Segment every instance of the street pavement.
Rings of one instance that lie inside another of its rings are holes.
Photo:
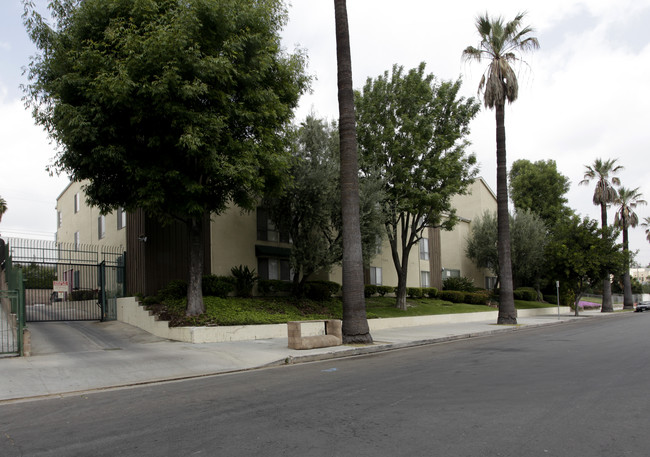
[[[428,344],[442,343],[465,338],[483,337],[498,333],[520,331],[541,326],[566,324],[577,325],[586,319],[606,318],[617,314],[604,314],[597,311],[585,311],[577,318],[571,314],[538,316],[519,318],[517,326],[497,326],[492,318],[477,322],[446,323],[414,327],[391,328],[372,332],[374,345],[347,345],[307,350],[288,349],[286,338],[231,342],[195,344],[171,341],[151,335],[131,325],[116,321],[108,322],[71,322],[29,323],[32,336],[32,357],[0,358],[0,403],[56,396],[73,395],[86,392],[207,376],[282,365],[361,355]]]

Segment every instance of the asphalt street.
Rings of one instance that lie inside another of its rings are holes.
[[[649,375],[650,319],[647,313],[628,313],[605,319],[592,319],[573,324],[545,327],[364,356],[79,395],[0,405],[0,456],[180,456],[205,455],[250,456],[557,456],[647,456],[650,445],[649,431],[650,399],[646,392]]]

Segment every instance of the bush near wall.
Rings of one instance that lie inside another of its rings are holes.
[[[464,303],[465,299],[466,292],[449,290],[443,290],[439,292],[438,297],[443,300],[452,302],[453,303]]]
[[[438,296],[439,291],[435,288],[432,287],[428,288],[422,288],[423,294],[429,298],[437,298]]]
[[[537,293],[534,288],[526,287],[521,287],[523,288],[518,288],[513,291],[513,295],[515,300],[533,301],[537,301]]]
[[[287,281],[277,280],[258,280],[258,293],[263,296],[267,296],[282,295],[289,294],[292,290],[292,283]]]
[[[395,288],[390,286],[376,286],[377,288],[377,294],[378,294],[383,297],[384,296],[389,293],[393,293],[395,292]]]
[[[479,292],[466,292],[464,302],[468,304],[486,305],[490,299],[490,293],[486,291]]]
[[[417,287],[411,287],[407,288],[407,296],[410,298],[422,298],[424,294],[422,289]]]
[[[367,298],[371,297],[376,294],[378,293],[378,286],[370,284],[366,284],[364,287],[364,296]]]
[[[332,281],[320,280],[316,280],[312,281],[308,281],[306,282],[306,286],[307,288],[315,284],[319,284],[324,286],[327,287],[330,292],[331,295],[337,294],[340,290],[341,289],[341,285],[337,283]]]
[[[443,280],[443,290],[457,291],[472,292],[475,290],[474,284],[472,279],[465,277],[450,277]]]

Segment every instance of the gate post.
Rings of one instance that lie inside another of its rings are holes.
[[[106,288],[105,265],[105,261],[103,261],[98,265],[99,275],[99,284],[100,288],[99,291],[99,295],[101,314],[101,322],[105,322],[106,312]]]

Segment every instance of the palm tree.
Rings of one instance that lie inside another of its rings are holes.
[[[643,221],[640,225],[646,228],[645,232],[646,234],[646,238],[650,243],[650,217],[645,217]]]
[[[1,223],[2,217],[7,210],[7,204],[5,199],[0,196],[0,221]]]
[[[517,78],[510,64],[519,60],[518,53],[539,48],[538,38],[529,35],[535,31],[530,26],[521,26],[526,13],[519,13],[511,22],[506,22],[500,17],[491,19],[487,14],[476,18],[476,27],[481,39],[478,48],[470,46],[463,51],[463,58],[468,61],[474,60],[480,62],[484,59],[488,60],[489,64],[479,84],[479,92],[483,92],[485,108],[495,109],[496,120],[497,190],[498,252],[500,271],[500,296],[498,324],[516,324],[516,310],[514,302],[510,242],[508,203],[504,109],[506,101],[512,103],[518,98],[518,85]]]
[[[620,181],[616,176],[611,176],[611,185],[610,182],[610,176],[619,172],[623,167],[616,164],[617,159],[609,159],[604,161],[600,159],[596,159],[592,165],[585,165],[585,171],[584,178],[578,185],[588,185],[592,180],[596,180],[596,186],[594,191],[593,200],[594,205],[600,205],[601,209],[601,222],[603,230],[607,227],[607,206],[615,201],[617,193],[613,185],[620,186]],[[612,303],[610,274],[607,271],[603,280],[603,300],[601,312],[613,312],[613,307]],[[603,231],[603,238],[607,235]]]
[[[615,203],[618,207],[615,217],[614,225],[622,229],[623,237],[623,247],[626,258],[625,272],[623,276],[624,292],[624,309],[634,309],[629,270],[629,247],[628,228],[637,226],[639,221],[637,215],[633,210],[638,205],[644,205],[648,203],[642,199],[642,195],[639,191],[639,188],[631,189],[620,187],[618,193]]]
[[[347,343],[372,343],[365,308],[363,262],[360,226],[359,201],[358,159],[351,63],[349,34],[346,0],[334,0],[337,50],[340,147],[340,161],[343,251],[342,267],[343,283],[343,340]]]

